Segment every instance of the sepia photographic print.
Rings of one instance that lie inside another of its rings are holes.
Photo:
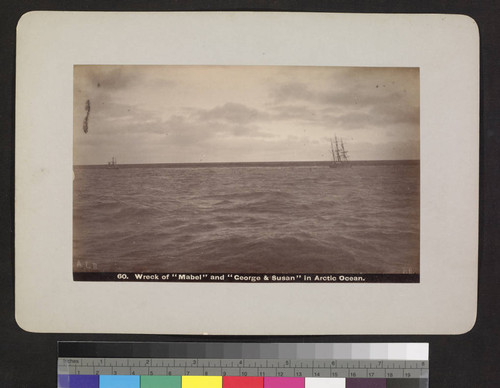
[[[74,69],[73,160],[73,280],[98,281],[286,282],[420,282],[420,96],[419,67],[383,67],[76,65]]]

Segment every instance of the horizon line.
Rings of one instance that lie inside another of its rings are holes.
[[[155,166],[163,165],[168,166],[196,166],[233,165],[274,165],[293,164],[300,165],[298,164],[307,165],[328,165],[332,163],[332,161],[324,160],[319,161],[263,161],[241,162],[163,162],[141,163],[125,163],[121,164],[117,163],[118,166],[148,166],[146,165]],[[376,159],[374,160],[351,160],[346,163],[384,163],[407,162],[420,162],[420,159]],[[108,162],[103,164],[73,164],[74,167],[93,167],[108,166]]]

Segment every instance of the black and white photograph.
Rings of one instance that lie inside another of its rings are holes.
[[[476,25],[466,16],[284,13],[108,13],[38,12],[25,17],[19,25],[16,76],[16,177],[15,181],[16,321],[25,330],[34,332],[246,335],[465,334],[475,324],[477,307],[479,172],[479,37]]]
[[[419,282],[420,266],[420,86],[419,67],[247,66],[183,65],[74,65],[73,134],[73,280],[151,280],[156,273],[169,281],[302,281]]]

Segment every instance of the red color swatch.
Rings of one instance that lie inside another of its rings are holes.
[[[263,377],[255,377],[227,376],[223,376],[223,388],[263,388],[264,384],[263,381]]]

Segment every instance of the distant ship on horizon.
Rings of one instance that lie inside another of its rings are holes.
[[[329,167],[331,168],[348,167],[352,167],[348,157],[348,152],[345,148],[345,146],[342,138],[339,139],[335,134],[334,140],[331,137],[330,142],[331,147],[332,161]]]
[[[117,162],[115,157],[113,156],[111,160],[111,161],[108,162],[107,167],[110,168],[117,169],[118,167]]]

